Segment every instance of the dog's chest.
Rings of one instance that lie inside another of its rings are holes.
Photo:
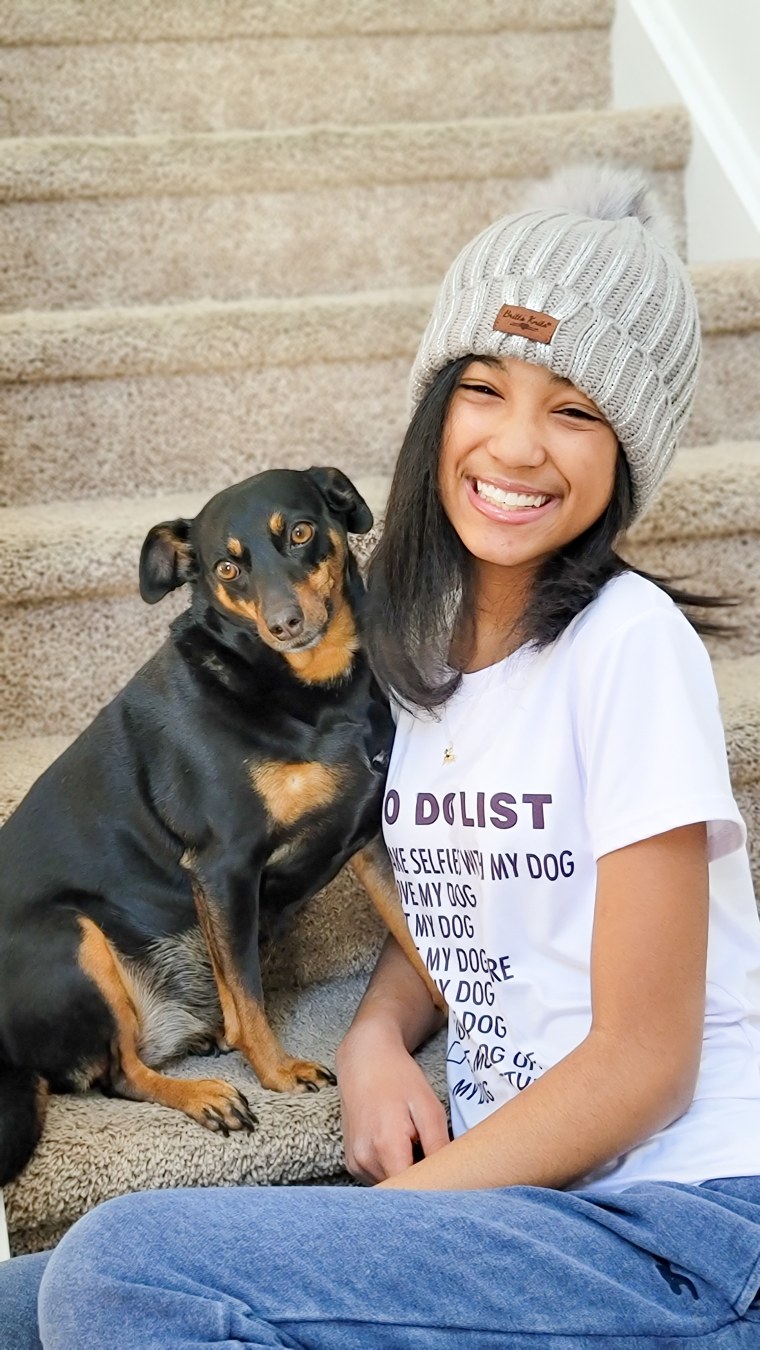
[[[367,690],[360,690],[361,697],[353,699],[349,705],[326,710],[312,723],[294,719],[279,745],[270,741],[247,756],[245,770],[249,785],[263,808],[268,822],[275,832],[297,827],[301,821],[336,816],[347,824],[352,814],[367,800],[374,800],[382,791],[392,743],[393,724],[386,704],[367,695]]]
[[[321,868],[330,856],[347,855],[379,830],[382,797],[392,737],[392,722],[385,720],[384,708],[378,716],[336,721],[327,732],[301,741],[298,753],[252,755],[246,766],[247,779],[261,808],[270,847],[267,870]]]
[[[267,816],[273,826],[286,827],[294,826],[304,817],[329,810],[357,779],[356,765],[352,763],[326,764],[319,761],[295,760],[254,759],[247,767],[249,779],[256,795],[263,805]]]

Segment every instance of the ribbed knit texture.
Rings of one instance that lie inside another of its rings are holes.
[[[560,208],[540,209],[501,218],[466,245],[447,273],[414,363],[411,380],[412,408],[418,406],[438,372],[450,362],[468,354],[516,357],[547,368],[569,379],[594,401],[618,435],[631,470],[635,518],[645,511],[672,457],[695,390],[700,354],[700,332],[696,301],[688,274],[673,248],[656,233],[664,226],[643,207],[641,175],[604,168],[587,172],[588,213]],[[504,304],[536,310],[560,321],[549,343],[493,330],[494,320]],[[610,211],[609,182],[618,187],[619,219],[594,219],[594,212]]]

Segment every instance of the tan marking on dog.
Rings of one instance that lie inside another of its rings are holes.
[[[342,770],[316,762],[288,763],[276,761],[261,761],[250,765],[249,774],[253,787],[262,798],[271,819],[281,825],[291,826],[303,816],[320,807],[324,807],[334,800],[343,778]]]
[[[294,586],[304,613],[309,616],[311,612],[319,613],[320,608],[329,600],[335,590],[342,585],[346,555],[345,546],[338,532],[330,528],[329,535],[332,546],[331,552],[313,570],[304,581]]]
[[[401,904],[391,865],[384,847],[377,839],[355,854],[350,860],[350,864],[358,879],[364,887],[381,918],[425,984],[436,1007],[444,1012],[447,1005],[440,991],[433,981],[413,941]]]
[[[209,955],[222,1010],[224,1038],[230,1045],[234,1043],[232,1038],[240,1039],[240,1025],[235,1004],[224,977],[222,960],[219,952],[227,944],[219,917],[215,910],[208,904],[204,890],[198,881],[194,880],[192,884],[192,891],[200,926]]]
[[[268,522],[269,528],[272,534],[281,535],[285,529],[285,520],[284,516],[281,512],[277,511],[270,516]]]
[[[333,546],[333,556],[340,569],[342,569],[346,556],[347,547],[342,537],[339,532],[333,529],[329,529],[328,534]]]
[[[327,683],[341,679],[349,674],[360,643],[352,612],[347,604],[343,603],[337,610],[319,644],[313,648],[302,651],[283,653],[295,675],[304,683]]]
[[[294,673],[305,683],[326,683],[343,678],[350,671],[359,643],[353,616],[344,596],[340,595],[328,627],[318,645],[308,650],[284,653]],[[342,589],[345,572],[346,546],[340,534],[332,528],[329,532],[333,552],[310,574],[306,581],[295,587],[299,601],[307,622],[319,627],[327,616],[327,602],[332,594]]]
[[[331,556],[321,562],[309,575],[305,582],[298,583],[295,588],[301,599],[303,591],[310,591],[321,599],[326,601],[332,593],[336,582],[333,565]]]
[[[337,531],[330,529],[328,533],[332,544],[332,550],[328,557],[320,563],[307,581],[321,597],[328,598],[338,586],[342,584],[345,564],[346,552],[344,543]]]
[[[233,598],[221,585],[214,588],[214,594],[222,606],[237,617],[244,619],[255,624],[258,630],[259,622],[259,616],[255,604],[249,600],[240,600]]]
[[[242,557],[243,551],[243,547],[239,539],[232,537],[227,540],[227,549],[230,554],[235,557],[238,558]]]
[[[275,866],[291,859],[296,856],[310,836],[310,831],[304,830],[282,843],[271,852],[267,859],[267,868]]]
[[[232,957],[224,919],[198,883],[192,888],[200,924],[208,946],[224,1018],[224,1039],[228,1046],[241,1052],[252,1066],[262,1086],[271,1090],[302,1092],[335,1082],[331,1072],[313,1061],[294,1058],[285,1051],[270,1026],[263,1006],[243,985]]]
[[[190,561],[192,557],[191,547],[188,539],[179,537],[167,524],[156,528],[156,536],[167,542],[180,558],[186,562]]]
[[[37,1139],[42,1133],[46,1118],[50,1094],[49,1084],[44,1078],[38,1077],[34,1092],[35,1102],[34,1110],[38,1134]]]
[[[130,981],[117,953],[102,931],[87,917],[79,916],[82,937],[78,957],[80,966],[97,987],[115,1019],[119,1068],[112,1072],[113,1088],[120,1095],[135,1100],[152,1102],[179,1110],[213,1131],[221,1128],[214,1115],[220,1118],[227,1131],[246,1128],[243,1118],[248,1114],[248,1106],[241,1094],[228,1084],[218,1080],[192,1080],[174,1079],[149,1068],[138,1056],[139,1019],[130,989]]]

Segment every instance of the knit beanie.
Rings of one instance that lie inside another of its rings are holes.
[[[695,295],[687,272],[673,246],[671,225],[641,172],[604,166],[586,166],[557,175],[533,193],[533,209],[500,218],[464,247],[444,279],[413,366],[410,393],[414,412],[442,368],[462,356],[512,356],[544,367],[569,380],[594,401],[617,435],[630,468],[634,519],[645,511],[672,457],[694,393],[700,357],[700,329]]]

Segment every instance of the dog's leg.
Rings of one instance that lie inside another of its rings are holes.
[[[350,859],[350,864],[356,875],[365,888],[386,926],[426,985],[435,1006],[441,1011],[446,1011],[447,1005],[440,991],[432,979],[412,939],[400,900],[390,861],[382,840],[379,836]]]
[[[336,1084],[335,1076],[328,1068],[312,1061],[292,1057],[285,1051],[268,1022],[264,1009],[261,985],[256,914],[255,884],[248,879],[246,883],[254,892],[248,907],[249,931],[243,941],[239,932],[234,956],[230,936],[231,926],[222,905],[211,899],[205,885],[193,877],[193,892],[199,921],[207,943],[224,1019],[224,1039],[229,1046],[242,1052],[254,1069],[263,1087],[273,1090],[295,1092],[316,1091],[323,1086]],[[230,893],[234,890],[234,878],[227,877],[225,889]],[[231,911],[237,914],[239,929],[241,905]]]
[[[139,1030],[138,1018],[130,990],[129,977],[108,939],[92,920],[83,916],[79,919],[82,936],[79,952],[79,965],[96,985],[116,1020],[116,1034],[110,1078],[110,1085],[115,1094],[135,1100],[152,1102],[180,1110],[207,1128],[227,1135],[230,1131],[251,1130],[257,1122],[244,1096],[229,1084],[213,1079],[191,1080],[175,1079],[151,1069],[140,1060],[136,1049]]]

